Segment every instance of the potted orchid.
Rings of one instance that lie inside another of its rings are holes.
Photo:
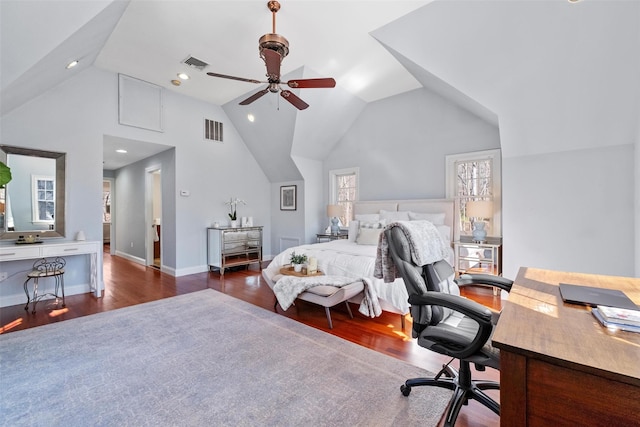
[[[237,227],[237,205],[240,203],[246,205],[246,202],[244,200],[236,198],[229,198],[231,199],[227,202],[224,203],[229,206],[230,211],[228,215],[231,221],[231,225],[232,229]]]

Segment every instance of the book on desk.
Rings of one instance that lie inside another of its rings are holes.
[[[605,306],[592,307],[592,313],[601,324],[607,328],[618,329],[633,332],[640,332],[640,310],[634,310]]]

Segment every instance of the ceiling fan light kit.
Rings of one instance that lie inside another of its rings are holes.
[[[267,81],[256,80],[210,72],[206,73],[210,76],[234,80],[257,84],[268,84],[266,88],[255,93],[238,104],[243,105],[247,105],[255,101],[264,95],[270,92],[275,93],[280,92],[280,95],[298,109],[303,110],[309,107],[309,105],[289,90],[283,90],[280,85],[285,84],[292,88],[300,89],[307,88],[334,88],[337,82],[332,78],[297,79],[284,82],[280,80],[280,74],[281,62],[289,54],[289,43],[286,38],[276,33],[276,14],[280,7],[279,1],[268,1],[267,6],[272,13],[272,33],[268,33],[259,38],[259,48],[260,56],[265,63],[267,72],[266,75]]]
[[[274,51],[278,53],[282,59],[288,55],[289,51],[289,43],[287,39],[282,36],[278,34],[273,33],[269,33],[262,36],[259,40],[259,45],[260,55],[264,60],[263,52],[266,50]]]

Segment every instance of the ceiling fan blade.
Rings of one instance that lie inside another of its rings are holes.
[[[280,79],[280,67],[282,58],[281,58],[280,54],[273,50],[269,49],[263,49],[261,53],[265,62],[267,71],[267,76],[270,81],[276,81]]]
[[[317,78],[313,79],[299,79],[291,80],[286,83],[289,87],[296,88],[331,88],[335,87],[336,83],[333,78]]]
[[[253,102],[269,92],[268,88],[266,88],[262,90],[257,92],[248,98],[243,101],[240,102],[239,105],[247,105]]]
[[[258,80],[242,78],[242,77],[231,76],[227,75],[210,72],[208,72],[207,75],[214,77],[224,78],[234,80],[246,82],[259,84],[262,83],[266,83],[268,82],[263,82]]]
[[[303,110],[309,107],[309,105],[289,90],[282,90],[280,93],[281,96],[288,101],[293,105],[300,110]]]

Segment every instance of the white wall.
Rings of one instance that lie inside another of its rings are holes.
[[[299,169],[304,179],[304,198],[305,228],[304,232],[305,236],[304,243],[316,243],[316,234],[325,230],[328,219],[326,216],[326,205],[323,201],[323,185],[326,180],[321,161],[295,156],[293,156],[294,161]]]
[[[67,239],[72,239],[79,230],[84,230],[88,240],[102,240],[102,142],[105,135],[134,139],[176,147],[175,161],[176,191],[190,190],[190,197],[177,197],[175,209],[175,230],[165,230],[175,235],[175,248],[164,247],[165,254],[172,249],[175,253],[174,274],[182,275],[206,270],[206,229],[214,220],[223,221],[227,216],[224,201],[233,196],[246,200],[248,204],[238,215],[254,217],[254,224],[265,226],[265,245],[270,248],[271,185],[220,107],[165,91],[164,102],[165,127],[162,133],[122,125],[118,124],[118,87],[116,74],[99,70],[92,67],[2,117],[1,122],[1,140],[5,144],[67,152]],[[203,137],[203,121],[204,117],[225,122],[225,143],[204,142]]]
[[[630,178],[633,174],[633,145],[624,145],[509,158],[503,158],[504,261],[503,273],[507,277],[514,277],[521,266],[567,271],[624,276],[633,276],[634,254],[633,224],[634,184]]]
[[[272,243],[263,245],[265,251],[268,249],[272,252],[264,257],[270,259],[285,248],[305,243],[306,238],[305,235],[305,181],[288,181],[275,183],[271,184],[271,235]],[[297,201],[297,209],[294,211],[286,210],[284,211],[280,210],[280,186],[296,185]]]
[[[364,200],[427,198],[445,198],[445,155],[450,154],[500,148],[498,128],[426,89],[420,89],[371,103],[365,109],[326,160],[324,164],[326,177],[330,169],[339,169],[358,166],[360,170],[359,199]],[[329,198],[328,179],[324,183],[325,201]]]

